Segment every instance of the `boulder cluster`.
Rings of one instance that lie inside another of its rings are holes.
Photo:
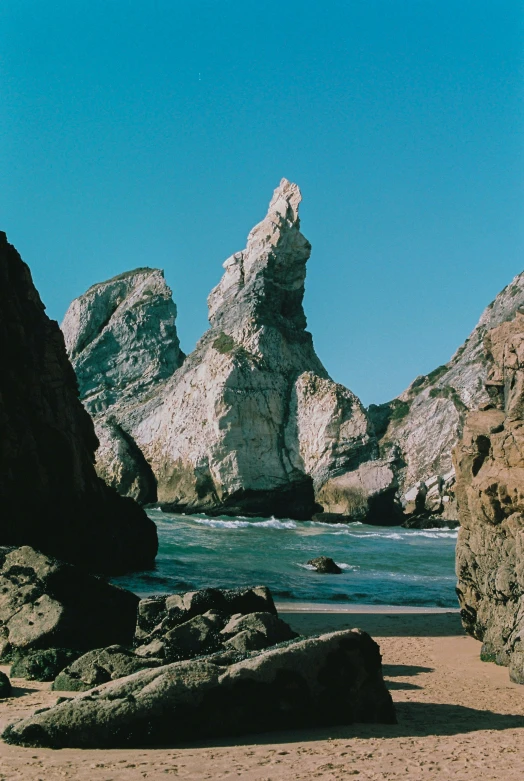
[[[278,616],[270,591],[263,586],[231,590],[211,589],[144,599],[27,547],[1,550],[3,564],[0,571],[1,615],[3,634],[0,660],[12,662],[11,674],[37,680],[51,680],[54,691],[72,693],[58,698],[56,705],[8,726],[1,737],[9,743],[56,748],[175,744],[185,740],[312,725],[343,724],[359,721],[394,723],[395,715],[391,698],[382,679],[380,649],[369,636],[357,629],[302,639]],[[0,679],[0,696],[10,696],[10,681]]]

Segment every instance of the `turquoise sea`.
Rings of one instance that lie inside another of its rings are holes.
[[[337,525],[281,519],[212,518],[201,515],[185,515],[165,513],[159,510],[149,510],[148,515],[157,523],[160,544],[155,569],[116,578],[112,581],[142,595],[182,592],[207,587],[230,587],[261,584],[270,586],[276,601],[376,605],[403,605],[456,608],[454,562],[457,530],[410,530],[397,527],[379,527],[360,524]],[[344,571],[338,575],[320,575],[307,565],[307,560],[320,555],[331,556]]]

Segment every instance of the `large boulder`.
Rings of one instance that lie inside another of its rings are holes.
[[[357,630],[332,633],[303,640],[250,655],[235,664],[225,667],[219,656],[176,663],[155,669],[144,670],[126,678],[108,683],[9,726],[1,736],[6,742],[19,745],[60,748],[68,747],[89,748],[172,745],[191,740],[275,730],[365,722],[395,723],[394,707],[382,677],[379,647],[368,635]]]
[[[29,269],[7,240],[4,233],[0,233],[0,352],[2,359],[0,384],[0,545],[28,545],[92,571],[117,573],[152,566],[157,550],[156,528],[139,506],[108,487],[96,474],[93,461],[98,444],[91,420],[78,398],[77,380],[67,357],[62,334],[56,322],[49,319],[33,283]]]
[[[486,388],[489,400],[481,410],[468,415],[462,438],[453,452],[457,478],[456,488],[461,526],[457,542],[456,565],[459,582],[457,588],[464,627],[472,635],[483,642],[482,658],[509,666],[512,680],[524,684],[524,308],[518,311],[514,319],[488,332],[484,339],[487,367]]]
[[[143,500],[154,495],[165,509],[213,514],[290,517],[305,520],[320,509],[318,495],[326,480],[353,471],[377,454],[376,438],[361,402],[350,390],[332,381],[315,352],[302,305],[310,244],[300,231],[299,206],[302,197],[298,187],[284,178],[274,193],[266,216],[249,234],[246,248],[225,260],[223,277],[208,298],[210,328],[182,364],[175,329],[165,327],[168,291],[158,270],[138,270],[93,287],[73,302],[62,324],[71,359],[78,374],[83,401],[95,419],[102,445],[97,456],[98,472],[121,492]],[[129,313],[136,310],[149,325],[149,339],[134,339],[136,324]],[[148,355],[155,359],[169,350],[170,359],[150,370]],[[385,504],[393,502],[394,492],[392,481],[381,495]],[[145,382],[136,370],[133,351],[137,352],[136,365],[146,373]],[[154,295],[146,295],[154,282]]]
[[[438,367],[426,375],[419,375],[400,396],[385,404],[371,405],[368,411],[379,439],[381,456],[385,456],[395,447],[401,456],[395,469],[400,494],[407,513],[426,511],[429,515],[438,513],[448,520],[457,521],[457,515],[454,487],[455,478],[451,452],[460,438],[467,413],[477,409],[489,400],[485,385],[489,368],[482,342],[489,330],[512,319],[519,307],[524,304],[524,272],[515,277],[484,310],[476,327],[447,363]],[[422,508],[415,509],[415,504],[422,480],[427,489]]]
[[[397,498],[398,485],[393,463],[385,460],[368,461],[352,471],[328,479],[317,492],[317,499],[323,508],[323,513],[314,516],[318,521],[333,522],[333,516],[342,518],[349,522],[358,522],[375,523],[381,525],[398,525],[402,518],[402,510]]]
[[[87,574],[81,569],[41,553],[27,546],[15,549],[0,549],[0,658],[18,657],[36,649],[72,649],[85,650],[115,643],[132,644],[139,598],[130,592],[109,584],[103,579]]]

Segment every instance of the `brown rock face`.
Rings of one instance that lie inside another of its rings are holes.
[[[135,502],[121,497],[97,477],[94,467],[94,454],[98,444],[91,420],[79,401],[76,377],[66,355],[63,337],[57,323],[49,319],[33,283],[29,269],[7,240],[4,233],[0,233],[0,354],[3,358],[0,379],[0,545],[28,545],[93,571],[116,573],[151,566],[156,555],[157,541],[155,526]]]
[[[468,415],[462,439],[454,450],[454,461],[457,474],[457,495],[461,525],[457,546],[458,592],[464,626],[469,633],[484,643],[482,657],[510,667],[510,679],[524,684],[524,309],[520,308],[512,321],[504,323],[490,331],[483,341],[489,365],[486,386],[491,402],[478,411]]]

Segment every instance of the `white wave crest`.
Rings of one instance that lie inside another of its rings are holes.
[[[194,522],[212,528],[222,528],[233,529],[246,528],[252,525],[249,521],[235,520],[226,520],[205,518],[205,519],[194,518]]]
[[[357,565],[354,565],[342,562],[335,562],[340,569],[345,570],[357,570],[361,568]]]
[[[316,569],[313,565],[297,562],[296,565],[297,566],[310,571],[316,571]]]
[[[435,539],[440,539],[444,538],[451,539],[456,539],[458,536],[458,530],[443,529],[439,530],[435,529],[436,530],[412,531],[410,532],[410,536],[418,536],[430,538]]]
[[[280,520],[273,517],[264,521],[246,520],[238,518],[225,519],[207,518],[201,518],[193,517],[195,523],[213,528],[239,529],[248,528],[294,529],[298,526],[295,521],[289,520]]]
[[[292,520],[280,520],[273,517],[272,518],[264,521],[258,522],[253,523],[252,525],[258,528],[289,529],[293,529],[297,528],[297,523]]]
[[[333,532],[333,536],[348,536],[359,539],[368,539],[372,538],[391,539],[398,540],[402,539],[404,535],[394,532],[381,533],[379,532],[360,533],[351,532],[347,530],[342,530],[334,533]]]

